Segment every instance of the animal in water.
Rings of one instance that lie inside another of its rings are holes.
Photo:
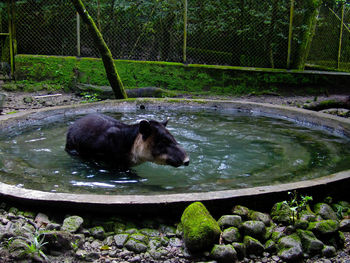
[[[189,157],[185,151],[177,142],[173,136],[166,128],[168,121],[160,122],[153,120],[143,120],[135,124],[125,124],[109,116],[101,114],[89,114],[75,121],[68,129],[65,150],[70,154],[74,156],[78,156],[82,159],[94,161],[110,167],[124,169],[146,162],[152,162],[163,165],[169,165],[175,167],[183,166],[188,166],[190,161]]]

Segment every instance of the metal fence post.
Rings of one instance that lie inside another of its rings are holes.
[[[340,69],[341,50],[342,46],[342,38],[343,32],[344,16],[344,1],[342,4],[342,10],[341,25],[340,29],[339,44],[338,52],[337,63],[337,69]]]
[[[77,28],[76,28],[77,30],[77,56],[79,57],[81,56],[80,41],[80,16],[77,12],[77,24],[76,22]]]
[[[184,0],[184,33],[183,38],[184,36],[183,43],[183,63],[186,63],[187,44],[187,12],[188,4],[187,0]]]
[[[291,0],[290,13],[289,33],[288,39],[288,43],[287,60],[287,69],[291,68],[290,67],[291,48],[292,42],[292,37],[293,25],[294,7],[294,1],[296,0]]]

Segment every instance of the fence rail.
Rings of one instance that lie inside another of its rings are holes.
[[[113,57],[117,59],[160,61],[274,68],[287,68],[288,45],[293,59],[307,31],[308,0],[303,1],[283,0],[255,1],[225,0],[221,1],[211,0],[185,0],[181,1],[169,0],[160,1],[156,0],[135,1],[125,0],[92,0],[84,1],[88,11],[95,21],[112,53]],[[16,36],[17,52],[21,54],[32,54],[95,57],[100,56],[85,26],[81,22],[69,0],[23,0],[16,2]],[[306,62],[310,64],[346,70],[350,70],[350,4],[338,1],[327,1],[328,4],[321,4],[317,18],[317,22]],[[0,3],[1,18],[0,23],[1,33],[6,28],[7,10],[4,3]],[[6,37],[2,37],[2,61],[6,60]]]

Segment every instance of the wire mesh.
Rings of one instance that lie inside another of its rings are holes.
[[[272,68],[285,68],[287,60],[290,0],[269,0],[265,1],[241,0],[220,1],[214,0],[187,0],[187,30],[186,61],[184,61],[184,1],[168,0],[161,1],[157,0],[134,1],[128,0],[91,0],[83,2],[102,34],[115,59],[123,59],[157,61],[163,61]],[[95,46],[84,24],[81,22],[77,31],[77,14],[71,2],[66,0],[22,0],[16,2],[16,26],[17,52],[23,54],[32,54],[92,57],[99,57],[99,53]],[[341,18],[341,4],[336,4],[332,6],[322,5],[308,58],[306,63],[347,69],[350,58],[350,32],[347,28],[343,30],[342,43],[339,60],[339,38],[340,22],[333,12]],[[307,12],[304,1],[296,1],[293,26],[292,56],[297,52],[307,26],[303,20]],[[350,7],[345,4],[344,21],[346,26],[350,18]],[[7,12],[4,5],[0,7],[2,14]]]

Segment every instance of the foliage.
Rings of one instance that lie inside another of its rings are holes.
[[[98,94],[96,93],[82,92],[84,93],[79,94],[85,99],[81,102],[83,103],[87,103],[96,102],[101,100],[98,96]]]
[[[299,214],[300,216],[300,212],[306,209],[307,207],[308,202],[312,201],[314,199],[310,196],[306,196],[300,195],[300,197],[299,198],[298,194],[296,190],[292,192],[288,192],[288,195],[290,195],[290,200],[287,201],[287,200],[277,203],[277,207],[276,209],[277,211],[281,209],[282,205],[287,205],[291,211],[292,213],[292,219],[293,225],[297,219],[300,219]]]
[[[16,240],[24,248],[21,254],[32,258],[38,257],[43,259],[47,262],[48,262],[47,257],[44,252],[43,250],[47,242],[44,241],[45,237],[45,232],[41,231],[36,228],[33,234],[31,230],[25,227],[22,228],[25,230],[25,234],[22,236],[16,236],[9,239],[9,243],[8,245],[10,248],[10,244]]]
[[[194,63],[218,64],[244,66],[284,68],[286,64],[289,21],[290,0],[251,1],[231,0],[216,1],[212,0],[188,0],[188,47],[187,62]],[[167,0],[162,1],[156,0],[133,1],[123,0],[92,0],[86,2],[86,8],[97,24],[113,54],[114,58],[127,59],[167,61],[182,62],[183,27],[183,1]],[[16,3],[17,11],[17,21],[21,22],[17,29],[18,53],[25,54],[76,55],[76,18],[73,6],[67,1],[56,0],[38,1],[23,0]],[[297,49],[303,39],[304,34],[309,26],[306,18],[309,14],[315,0],[296,1],[292,49]],[[85,27],[81,27],[81,55],[93,57],[98,56],[98,51],[92,44]],[[338,10],[344,0],[324,0],[322,5]],[[324,49],[322,53],[327,53],[329,57],[336,54],[336,49],[330,50],[327,45],[323,45]],[[318,34],[329,41],[336,41],[336,39],[325,37],[326,30]],[[327,15],[322,13],[319,19],[323,24]],[[337,27],[333,24],[334,33]],[[319,52],[320,57],[324,56]]]

